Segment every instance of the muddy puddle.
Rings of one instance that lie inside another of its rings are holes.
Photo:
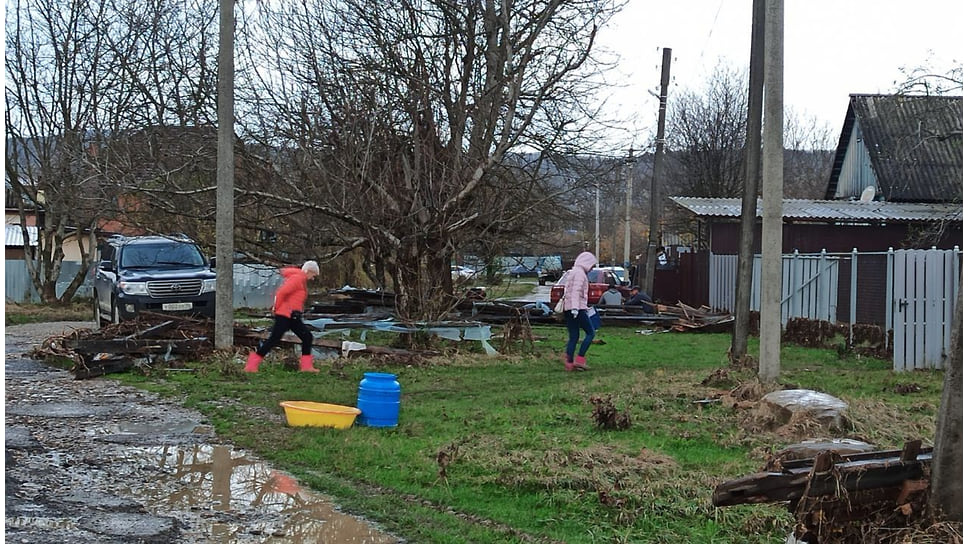
[[[338,511],[330,500],[304,488],[291,476],[238,452],[227,446],[196,445],[190,446],[129,447],[124,450],[124,463],[155,465],[161,474],[156,481],[119,490],[145,505],[149,511],[180,510],[210,510],[214,521],[204,536],[208,542],[237,542],[243,533],[271,537],[269,541],[304,543],[332,542],[377,544],[398,542],[395,538],[388,537],[357,518]],[[218,513],[247,511],[257,507],[260,511],[256,521],[241,525],[230,521],[218,522]]]
[[[76,543],[252,543],[256,542],[378,544],[403,542],[369,521],[340,511],[330,498],[302,487],[296,479],[245,451],[221,440],[200,414],[167,399],[104,379],[75,381],[70,374],[21,357],[8,334],[5,362],[5,440],[6,450],[5,493],[6,541],[25,543],[71,542]]]

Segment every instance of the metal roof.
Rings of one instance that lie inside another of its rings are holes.
[[[828,183],[827,198],[831,197],[836,189],[847,148],[852,143],[851,134],[855,120],[859,125],[881,195],[887,201],[926,202],[945,202],[960,201],[963,196],[963,101],[961,96],[929,96],[852,94]]]
[[[23,247],[23,239],[22,230],[20,225],[6,225],[5,242],[5,246],[14,246]],[[36,246],[38,237],[38,227],[34,226],[28,226],[27,228],[31,246]]]
[[[805,200],[785,199],[782,205],[782,214],[784,219],[832,222],[887,222],[891,223],[945,221],[962,221],[962,203],[923,203],[874,201],[870,202],[822,200]],[[740,218],[742,208],[741,199],[723,198],[670,197],[675,203],[700,217],[717,217]],[[762,199],[757,200],[757,217],[762,217]]]

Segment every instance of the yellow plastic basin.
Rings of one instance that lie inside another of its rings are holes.
[[[307,426],[330,427],[338,429],[345,429],[352,426],[356,418],[361,412],[358,408],[340,405],[305,401],[284,401],[279,404],[284,408],[288,425],[293,426]]]

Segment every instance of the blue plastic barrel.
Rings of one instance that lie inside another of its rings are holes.
[[[362,425],[374,427],[397,427],[400,405],[401,388],[394,374],[374,372],[366,372],[359,385],[357,407],[361,412],[356,421]]]

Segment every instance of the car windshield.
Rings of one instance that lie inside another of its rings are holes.
[[[593,269],[588,272],[587,276],[590,283],[609,283],[607,275],[602,269]],[[568,274],[572,270],[569,270],[564,272],[555,285],[564,285],[567,281]]]
[[[203,257],[197,247],[192,244],[184,243],[161,243],[157,244],[132,245],[125,248],[122,254],[120,265],[122,267],[131,268],[161,266],[203,266],[205,262]]]

